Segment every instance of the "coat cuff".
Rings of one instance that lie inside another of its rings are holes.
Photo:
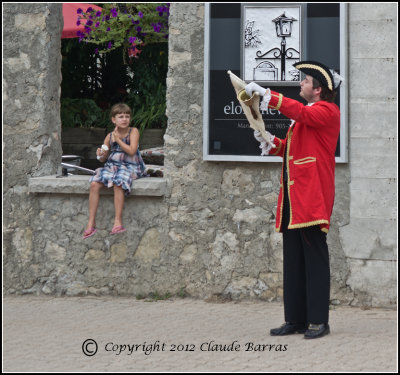
[[[277,92],[271,91],[271,99],[269,102],[269,107],[274,109],[279,110],[281,106],[283,98],[283,95]]]
[[[275,144],[276,148],[271,150],[273,151],[269,153],[271,154],[269,155],[279,155],[279,153],[281,150],[282,146],[282,142],[280,138],[276,137],[274,137],[273,142]]]

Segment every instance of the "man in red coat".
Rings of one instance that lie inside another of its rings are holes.
[[[255,137],[261,143],[262,155],[275,155],[283,157],[282,173],[276,218],[276,231],[283,233],[284,283],[284,298],[285,324],[270,331],[271,335],[285,335],[295,333],[305,333],[304,338],[315,338],[324,336],[330,332],[328,321],[329,315],[330,280],[329,255],[326,239],[334,202],[335,185],[334,181],[335,167],[335,154],[340,128],[340,112],[338,106],[334,103],[335,91],[339,86],[342,78],[323,64],[311,61],[303,61],[293,65],[307,76],[300,83],[301,88],[300,95],[308,102],[306,106],[295,100],[285,97],[281,94],[261,87],[253,82],[246,86],[246,92],[250,96],[257,91],[263,99],[261,108],[272,108],[278,110],[293,121],[284,140],[269,134],[276,148],[269,146],[256,130]]]

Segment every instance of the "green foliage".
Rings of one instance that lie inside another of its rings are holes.
[[[141,135],[145,128],[166,128],[167,124],[167,118],[165,114],[166,108],[166,78],[168,66],[168,45],[152,44],[146,45],[139,59],[135,60],[129,68],[132,72],[133,78],[128,82],[127,89],[129,93],[124,101],[132,108],[133,112],[132,118],[134,124],[139,128]]]
[[[136,297],[137,300],[144,300],[144,302],[155,302],[161,300],[166,300],[172,297],[172,294],[169,292],[165,293],[164,295],[160,294],[156,291],[157,292],[151,292],[147,297],[143,295],[139,294]]]
[[[109,122],[108,118],[107,113],[102,111],[96,104],[93,99],[83,99],[61,98],[61,119],[63,128],[78,127],[106,127],[108,122]]]
[[[138,127],[141,134],[145,128],[167,128],[166,107],[166,80],[168,65],[168,26],[169,5],[143,3],[139,4],[108,4],[99,4],[103,9],[101,18],[96,12],[91,13],[90,32],[83,34],[78,38],[62,40],[62,68],[61,115],[63,127],[88,127],[93,126],[113,129],[109,114],[111,106],[122,101],[132,108],[132,125]],[[99,54],[90,43],[94,43],[99,46],[107,42],[112,43],[112,47],[103,49]],[[127,48],[130,53],[135,46],[135,53],[125,64]],[[85,24],[89,19],[89,14],[82,13],[81,23]],[[101,20],[108,15],[108,19]],[[89,31],[88,25],[85,31]]]

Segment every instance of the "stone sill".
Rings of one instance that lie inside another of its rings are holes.
[[[50,176],[29,178],[28,188],[30,193],[56,193],[79,194],[89,194],[90,186],[89,181],[90,175],[75,175],[62,178],[58,178],[54,175]],[[167,182],[164,178],[152,177],[145,177],[132,182],[131,196],[164,196],[166,192]],[[113,188],[105,188],[101,190],[101,194],[106,194],[113,195]]]

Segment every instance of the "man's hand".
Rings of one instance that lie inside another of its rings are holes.
[[[261,131],[255,130],[254,132],[254,136],[257,141],[261,143],[262,142],[266,142],[266,141],[262,136],[260,132]],[[272,134],[267,131],[266,132],[267,134],[270,139],[275,137]]]
[[[275,137],[270,133],[267,130],[266,132],[268,136],[270,139],[271,144],[269,145],[268,145],[266,140],[262,137],[260,132],[257,130],[254,131],[254,136],[257,141],[260,142],[260,149],[262,150],[261,155],[262,156],[268,155],[270,151],[272,148],[272,143]]]
[[[256,82],[252,82],[247,85],[246,84],[245,90],[248,96],[251,97],[253,93],[254,92],[258,92],[261,97],[263,97],[265,94],[267,90],[255,83]]]

